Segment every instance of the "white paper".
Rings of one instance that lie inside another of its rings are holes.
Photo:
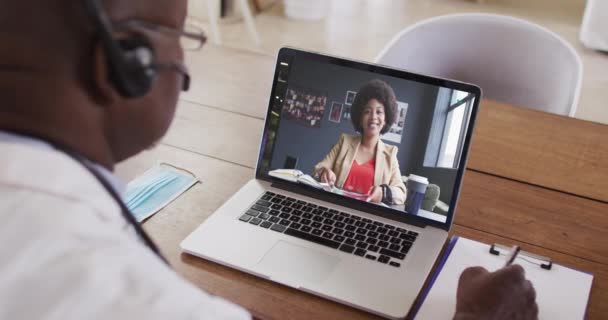
[[[551,270],[542,269],[539,265],[532,264],[527,261],[521,260],[526,257],[521,255],[514,262],[525,268],[526,276],[533,284],[537,294],[537,303],[539,307],[539,320],[554,320],[564,319],[565,320],[584,319],[592,283],[593,275],[559,265],[553,264]],[[494,271],[502,267],[505,262],[505,257],[489,254],[489,245],[464,238],[459,238],[418,313],[415,319],[452,319],[455,309],[457,284],[460,275],[465,268],[473,266],[482,266],[490,271]]]

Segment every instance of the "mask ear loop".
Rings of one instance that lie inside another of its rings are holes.
[[[197,183],[202,183],[202,182],[198,177],[196,174],[191,171],[166,162],[161,162],[160,161],[159,166],[168,166],[173,168],[179,171],[182,171],[187,173],[196,179]]]

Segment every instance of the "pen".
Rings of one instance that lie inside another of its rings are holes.
[[[504,266],[505,267],[506,267],[512,264],[516,258],[519,253],[521,249],[519,246],[515,245],[511,250],[508,256],[507,255],[507,260]]]

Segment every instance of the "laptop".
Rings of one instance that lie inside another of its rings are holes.
[[[388,318],[398,319],[406,317],[442,249],[453,221],[481,93],[480,87],[469,84],[427,76],[383,66],[283,47],[279,52],[259,152],[255,176],[180,243],[184,252],[316,295]],[[379,93],[375,101],[391,108],[394,120],[389,129],[386,121],[372,161],[360,165],[351,153],[358,153],[362,135],[367,129],[356,125],[370,102],[365,100]],[[327,159],[342,172],[333,181],[319,177],[319,163]],[[370,199],[368,191],[354,188],[368,185],[382,184],[382,198]],[[369,172],[374,173],[373,181],[369,179]]]

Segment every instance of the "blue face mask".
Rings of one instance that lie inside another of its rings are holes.
[[[145,173],[128,184],[126,193],[123,197],[126,205],[134,216],[139,223],[160,210],[188,189],[198,181],[194,176],[184,174],[176,170],[160,166],[156,166]]]

